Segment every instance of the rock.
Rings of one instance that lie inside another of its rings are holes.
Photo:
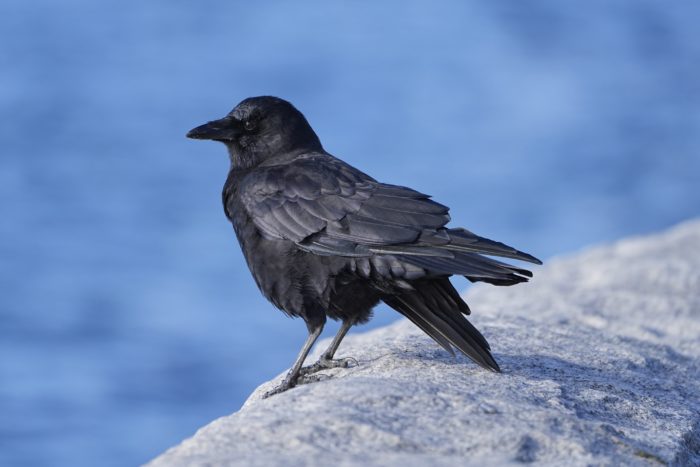
[[[533,463],[540,465],[700,465],[700,221],[692,221],[658,235],[629,239],[550,262],[535,272],[534,282],[510,288],[476,286],[465,296],[473,311],[472,321],[488,339],[504,373],[496,374],[483,370],[463,357],[453,358],[406,320],[373,331],[349,336],[340,347],[338,357],[351,356],[360,361],[357,367],[324,371],[328,380],[307,384],[263,401],[261,395],[279,382],[280,377],[259,387],[237,413],[218,419],[151,462],[149,466],[236,465],[246,466],[329,465],[357,466],[491,465]],[[328,342],[317,345],[314,359]]]

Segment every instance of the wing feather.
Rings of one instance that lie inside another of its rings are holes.
[[[436,229],[445,225],[449,219],[446,207],[430,200],[428,196],[411,189],[394,185],[382,184],[341,161],[325,154],[306,156],[296,161],[282,165],[262,167],[243,180],[240,190],[244,206],[259,229],[269,237],[285,239],[300,243],[312,236],[324,236],[368,246],[411,244],[418,238],[424,229]],[[315,243],[330,247],[323,239],[316,238]],[[374,254],[366,249],[367,255]]]
[[[414,278],[418,275],[417,268],[425,273],[442,275],[459,274],[468,278],[503,285],[525,281],[532,275],[529,271],[487,258],[481,254],[499,256],[540,263],[536,258],[504,244],[480,237],[465,229],[445,227],[450,220],[448,207],[431,200],[429,196],[409,188],[380,183],[353,167],[325,153],[306,154],[286,164],[259,167],[244,178],[239,188],[242,204],[259,230],[267,237],[290,240],[298,244],[301,249],[321,255],[335,255],[360,258],[365,257],[392,256],[401,261],[404,267],[377,262],[373,270],[380,275],[396,275],[403,268]],[[357,269],[366,275],[371,262],[363,262]]]

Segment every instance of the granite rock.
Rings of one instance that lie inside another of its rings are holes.
[[[405,319],[378,330],[348,336],[340,348],[338,357],[353,356],[359,364],[351,368],[324,371],[324,379],[263,400],[260,396],[279,382],[282,376],[259,387],[239,411],[214,421],[151,462],[149,466],[235,465],[248,466],[291,466],[338,465],[342,466],[507,465],[530,463],[542,465],[700,465],[700,221],[691,221],[659,234],[628,239],[549,261],[536,271],[533,282],[509,288],[478,285],[465,294],[473,312],[470,319],[486,336],[503,371],[500,375],[483,370],[463,357],[453,358]],[[320,342],[311,358],[317,357],[328,342]]]

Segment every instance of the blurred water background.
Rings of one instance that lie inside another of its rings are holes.
[[[306,114],[327,149],[383,181],[412,186],[451,206],[453,222],[545,258],[628,235],[655,231],[700,214],[700,2],[592,1],[287,2],[4,0],[0,5],[0,210],[0,466],[117,466],[141,464],[216,417],[235,411],[254,387],[288,367],[306,335],[303,322],[287,319],[258,294],[219,202],[227,167],[224,146],[183,138],[189,128],[224,115],[242,98],[266,93],[287,98]],[[382,306],[367,329],[392,322],[398,316]]]

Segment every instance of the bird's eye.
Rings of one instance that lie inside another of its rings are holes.
[[[246,120],[244,123],[244,127],[247,131],[251,131],[255,130],[256,126],[257,126],[255,121],[251,120]]]

